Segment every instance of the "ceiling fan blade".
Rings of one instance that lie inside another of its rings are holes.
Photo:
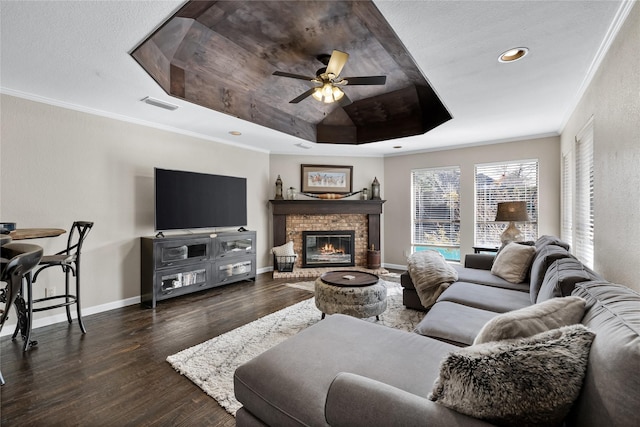
[[[346,77],[342,79],[347,81],[347,85],[385,85],[386,81],[386,76],[368,76],[364,77]]]
[[[272,73],[274,74],[272,75],[286,77],[304,80],[309,81],[313,81],[314,77],[305,76],[297,74],[290,73],[278,71],[276,71]]]
[[[298,103],[306,98],[312,94],[316,89],[315,87],[306,91],[297,97],[290,101],[288,102],[291,103]]]
[[[348,96],[347,96],[345,92],[344,95],[342,97],[338,102],[338,103],[341,107],[345,107],[351,104],[353,101],[350,100]]]
[[[332,54],[327,65],[326,74],[332,74],[338,76],[342,70],[347,61],[349,57],[347,53],[336,50],[333,50]]]

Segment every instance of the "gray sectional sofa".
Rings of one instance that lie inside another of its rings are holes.
[[[525,280],[519,283],[512,283],[490,272],[496,256],[488,254],[470,254],[466,256],[464,266],[452,264],[458,274],[458,280],[449,286],[439,297],[435,305],[427,309],[421,303],[410,275],[406,272],[401,275],[401,283],[403,287],[403,302],[407,308],[428,311],[422,322],[417,327],[415,332],[460,346],[471,345],[483,325],[498,314],[523,308],[552,298],[570,295],[578,282],[604,280],[599,275],[584,265],[570,253],[568,244],[552,236],[543,236],[535,242],[529,242],[535,249],[535,254]]]
[[[482,355],[489,348],[521,344],[518,340],[471,345],[483,325],[503,312],[516,314],[516,309],[533,306],[570,293],[587,301],[580,323],[593,332],[585,351],[583,375],[575,391],[567,381],[566,392],[577,394],[571,405],[562,408],[567,426],[636,426],[640,396],[640,295],[624,286],[607,282],[575,260],[555,238],[539,238],[527,282],[515,284],[499,280],[486,268],[491,265],[491,258],[473,256],[458,270],[459,280],[442,293],[414,333],[400,331],[339,314],[330,316],[238,368],[234,376],[236,398],[244,405],[236,414],[237,426],[433,426],[473,426],[494,425],[491,417],[475,417],[444,401],[433,401],[435,381],[444,382],[448,376],[443,360],[478,349]],[[547,335],[573,337],[565,329],[582,327],[572,326],[521,339],[531,346],[536,339],[544,344],[542,348],[550,347]],[[576,363],[571,351],[562,350],[556,358],[561,370],[573,368]],[[525,396],[535,395],[535,387],[518,375],[508,381],[512,386],[524,388]],[[470,387],[458,394],[461,401],[477,398]],[[405,304],[413,305],[410,284],[405,289]],[[517,368],[527,365],[516,357],[509,362]],[[551,400],[564,395],[562,388],[549,395]],[[539,367],[543,374],[553,368],[545,362]],[[501,402],[494,405],[496,413],[504,409]]]

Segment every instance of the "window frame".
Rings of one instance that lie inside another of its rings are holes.
[[[461,244],[460,229],[461,225],[460,216],[460,186],[461,166],[450,166],[434,167],[411,169],[411,176],[411,253],[427,250],[435,250],[441,253],[447,261],[460,261],[460,250]],[[457,174],[457,186],[455,189],[455,197],[452,196],[452,191],[448,192],[449,197],[446,201],[452,214],[449,218],[418,218],[419,207],[417,205],[416,175],[422,173],[438,173],[436,172]],[[448,241],[454,233],[455,237],[454,242],[440,241],[435,240],[427,243],[426,239],[419,241],[416,237],[418,233],[418,221],[422,224],[435,223],[437,228],[443,223],[447,223],[445,234]],[[449,205],[453,202],[453,206]]]
[[[500,236],[507,225],[503,222],[496,222],[495,217],[497,209],[497,203],[522,200],[527,200],[527,211],[529,215],[530,221],[518,223],[518,227],[523,233],[526,240],[536,240],[538,236],[538,209],[540,197],[539,177],[540,163],[538,158],[531,158],[527,159],[518,159],[487,163],[479,163],[474,165],[474,246],[479,247],[496,248],[501,246]],[[502,168],[503,175],[524,166],[535,167],[534,185],[527,185],[520,191],[524,191],[524,195],[513,195],[506,186],[502,195],[496,190],[490,190],[493,185],[484,187],[480,193],[480,174],[492,180],[491,185],[497,181]],[[530,188],[535,189],[530,192]]]

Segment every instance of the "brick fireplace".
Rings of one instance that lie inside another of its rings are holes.
[[[354,244],[355,266],[366,267],[367,261],[367,249],[374,245],[375,249],[380,249],[380,217],[384,200],[271,200],[273,220],[273,232],[274,246],[279,246],[291,239],[294,243],[294,251],[299,254],[296,264],[297,269],[302,267],[303,241],[303,231],[321,231],[354,230]]]

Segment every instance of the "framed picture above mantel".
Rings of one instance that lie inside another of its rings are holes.
[[[327,165],[319,165],[301,164],[301,191],[304,193],[318,194],[327,193],[344,194],[352,192],[353,176],[353,166]]]

